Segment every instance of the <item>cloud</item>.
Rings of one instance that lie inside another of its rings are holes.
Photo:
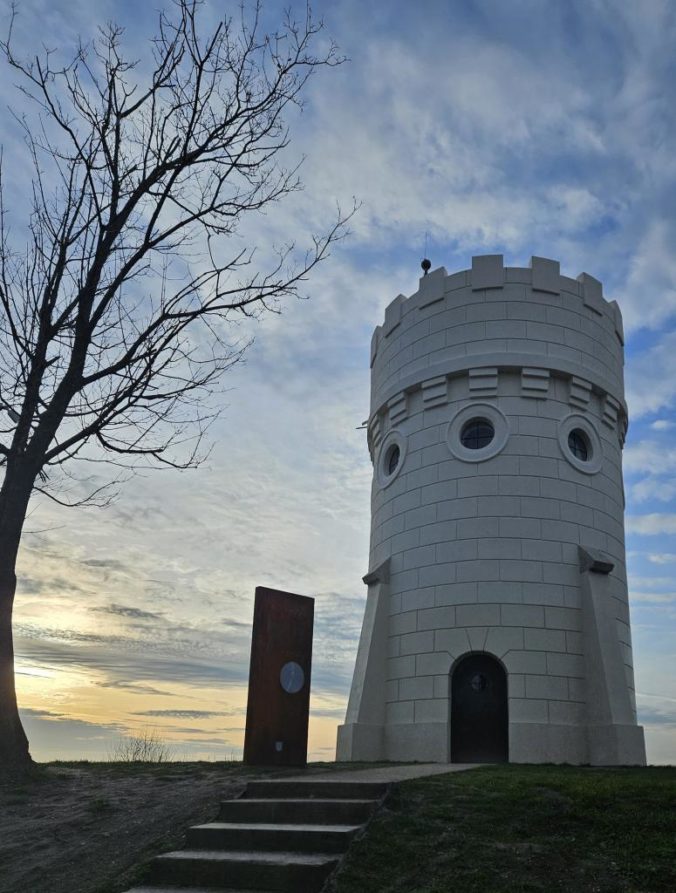
[[[676,563],[676,553],[653,553],[648,555],[648,560],[652,563],[660,565],[667,564]]]
[[[676,727],[676,699],[665,695],[658,695],[637,691],[637,704],[639,717],[639,721],[646,725],[658,725],[663,726]]]
[[[672,471],[676,471],[676,449],[669,444],[665,444],[652,440],[643,440],[626,445],[624,452],[623,461],[625,473],[651,473],[665,474]]]
[[[29,708],[21,708],[21,713],[26,716],[43,719],[61,719],[68,716],[66,714],[45,709]]]
[[[345,706],[341,704],[340,706],[332,707],[312,707],[311,712],[311,716],[315,718],[320,717],[335,719],[342,723],[345,718]]]
[[[674,579],[671,577],[660,577],[648,576],[646,577],[634,574],[631,574],[630,578],[632,586],[638,587],[640,589],[647,589],[651,590],[656,589],[664,589],[670,587],[674,583]]]
[[[676,222],[660,218],[650,223],[643,234],[631,260],[627,282],[620,298],[624,321],[628,330],[644,327],[656,328],[663,322],[676,314],[676,258],[673,251],[673,246],[676,242]],[[644,299],[647,294],[650,300]]]
[[[665,318],[674,310],[663,292],[672,285],[669,219],[659,206],[672,207],[674,159],[667,149],[676,134],[672,106],[671,46],[675,29],[673,12],[659,15],[663,27],[658,33],[627,17],[610,19],[604,7],[572,9],[553,27],[550,14],[529,5],[520,30],[513,3],[508,12],[494,7],[480,22],[456,9],[449,14],[434,7],[426,11],[426,28],[421,30],[410,9],[400,8],[399,33],[383,30],[374,16],[372,29],[362,4],[347,3],[335,18],[353,63],[336,76],[329,103],[323,100],[323,86],[316,84],[317,103],[306,125],[319,149],[309,160],[309,188],[320,183],[328,193],[356,192],[365,202],[354,226],[357,238],[397,257],[401,245],[421,251],[423,231],[429,230],[446,263],[482,249],[509,251],[523,263],[531,252],[559,258],[576,273],[586,269],[598,275],[623,301],[628,329]],[[524,41],[524,35],[540,31],[548,37],[538,48]],[[585,34],[585,51],[579,48],[579,33]],[[427,66],[434,59],[434,77]]]
[[[663,604],[667,605],[676,604],[676,592],[667,593],[633,591],[633,588],[630,592],[630,602],[634,603],[643,602],[641,603]]]
[[[185,747],[194,755],[199,753],[204,754],[204,747],[229,748],[231,752],[228,754],[228,758],[235,758],[235,753],[240,754],[237,758],[241,759],[241,748],[226,738],[218,737],[201,736],[193,738],[183,738],[175,742],[176,747],[180,754],[180,758],[185,758]],[[225,759],[222,755],[216,759]]]
[[[662,477],[655,476],[653,477],[647,477],[637,482],[630,486],[631,501],[639,503],[654,500],[661,502],[671,502],[676,496],[676,478],[666,480]]]
[[[641,440],[636,443],[631,443],[625,448],[624,467],[628,495],[632,503],[668,503],[676,499],[676,450],[670,443],[657,440]]]
[[[136,712],[132,715],[138,716],[157,717],[165,717],[189,719],[202,719],[223,716],[239,715],[240,711],[216,711],[194,710],[188,709],[184,710],[176,709],[168,709],[166,710],[149,710]]]
[[[49,596],[56,594],[70,593],[82,591],[75,581],[67,579],[63,577],[55,577],[40,579],[22,575],[17,578],[17,591],[18,595],[32,595],[45,594]]]
[[[16,640],[16,651],[18,659],[37,663],[50,668],[66,668],[71,671],[83,671],[91,673],[103,674],[108,682],[135,684],[138,679],[144,679],[157,684],[196,686],[209,686],[214,684],[245,685],[248,678],[248,666],[242,656],[234,655],[227,659],[206,659],[172,656],[168,648],[158,647],[153,654],[142,645],[134,648],[116,648],[111,644],[92,644],[81,648],[81,644],[60,640],[52,641],[35,638],[26,639],[19,635]]]
[[[159,613],[146,611],[139,608],[132,607],[114,604],[100,607],[93,607],[88,610],[97,613],[106,613],[122,617],[138,620],[143,620],[160,621],[164,619],[164,615]]]
[[[29,666],[25,666],[16,662],[14,670],[16,675],[23,675],[32,677],[53,678],[54,674],[47,670],[33,665]]]
[[[32,595],[40,593],[45,589],[45,582],[41,580],[36,580],[26,577],[19,577],[17,580],[17,594],[22,595]]]
[[[20,715],[30,743],[30,751],[33,758],[39,761],[58,759],[106,759],[125,728],[123,724],[114,721],[108,722],[91,722],[59,714],[53,711],[21,708]]]
[[[113,680],[109,681],[100,681],[96,683],[100,688],[128,691],[138,694],[168,697],[173,697],[175,692],[169,691],[164,691],[152,686],[134,683],[121,680]]]
[[[540,61],[530,52],[472,34],[454,34],[453,53],[445,52],[445,39],[427,27],[424,41],[415,28],[400,39],[390,35],[351,40],[360,63],[339,80],[343,91],[333,91],[332,102],[314,110],[320,123],[315,132],[316,148],[308,162],[309,181],[329,179],[331,193],[356,193],[365,203],[353,226],[357,235],[384,247],[429,228],[436,242],[453,242],[465,251],[498,244],[519,253],[537,230],[543,242],[599,224],[612,209],[590,184],[560,181],[537,190],[523,189],[524,168],[538,164],[538,154],[554,159],[574,145],[578,152],[598,153],[601,147],[585,117],[591,109],[587,87],[574,72],[563,73],[550,66],[546,100],[542,93]],[[426,66],[420,64],[421,54],[435,56],[435,76],[431,79]],[[383,133],[398,134],[396,139],[382,140]],[[356,116],[361,126],[352,126]]]
[[[676,514],[672,513],[651,513],[643,515],[627,515],[625,525],[628,533],[636,535],[644,535],[653,536],[661,534],[672,534],[676,533]]]
[[[626,385],[627,400],[632,417],[637,419],[649,414],[659,412],[673,407],[676,396],[676,332],[669,331],[647,348],[633,355],[626,371],[627,378]]]
[[[101,568],[119,571],[125,571],[129,568],[124,563],[119,560],[107,558],[109,559],[90,559],[82,560],[82,565],[86,567],[97,568]]]
[[[645,726],[664,726],[676,728],[676,712],[669,713],[665,713],[657,707],[643,706],[638,711],[638,721]]]

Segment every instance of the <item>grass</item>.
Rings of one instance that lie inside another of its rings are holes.
[[[107,796],[96,796],[91,799],[88,805],[92,813],[99,813],[106,812],[114,808],[112,801]]]
[[[163,762],[138,760],[100,761],[78,760],[80,761],[54,761],[49,763],[37,764],[37,772],[49,770],[70,769],[80,769],[103,775],[133,776],[138,775],[171,778],[196,771],[206,774],[211,773],[221,775],[241,775],[244,768],[242,762],[228,761],[169,761]]]
[[[354,844],[332,886],[333,893],[484,893],[529,893],[535,891],[676,891],[676,767],[637,769],[600,769],[545,766],[504,766],[420,779],[400,784],[388,798],[385,809],[373,820],[363,838]]]
[[[170,760],[163,762],[138,760],[104,761],[99,762],[86,760],[66,761],[53,761],[49,763],[35,764],[34,771],[35,780],[39,781],[46,777],[46,770],[73,769],[82,769],[101,774],[128,776],[136,775],[172,778],[197,771],[206,774],[212,773],[219,776],[264,776],[273,775],[277,777],[306,775],[310,778],[315,774],[327,772],[353,771],[357,769],[368,769],[391,766],[390,762],[312,762],[303,767],[249,766],[240,761],[227,759],[223,761],[190,761]],[[23,778],[17,784],[25,785]]]

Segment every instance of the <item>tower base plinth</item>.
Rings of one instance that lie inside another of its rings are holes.
[[[589,755],[589,761],[591,765],[610,765],[621,766],[646,765],[646,756],[643,727],[634,725],[619,725],[592,726],[588,727]]]
[[[578,726],[561,724],[509,723],[509,762],[525,764],[552,763],[556,764],[613,766],[646,765],[643,727],[630,725]],[[337,760],[357,762],[396,761],[434,762],[445,763],[450,761],[450,737],[447,723],[430,722],[426,723],[404,723],[381,726],[362,723],[350,723],[338,727]]]
[[[373,762],[385,759],[383,748],[383,726],[360,723],[350,723],[338,726],[337,733],[337,746],[336,757],[337,761],[355,761]]]

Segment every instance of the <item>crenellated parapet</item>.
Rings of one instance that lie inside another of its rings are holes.
[[[623,444],[629,418],[623,396],[624,333],[618,303],[604,299],[601,282],[584,272],[574,279],[561,274],[558,261],[533,256],[529,267],[504,267],[502,255],[474,256],[471,269],[449,275],[443,266],[420,278],[418,290],[410,297],[400,294],[386,307],[384,323],[374,331],[371,348],[372,385],[369,444],[372,455],[386,429],[405,417],[413,401],[421,399],[426,408],[446,402],[452,382],[464,378],[467,399],[500,396],[501,380],[517,371],[520,377],[520,396],[530,400],[547,399],[554,381],[563,382],[571,409],[595,412],[606,426],[612,427]]]

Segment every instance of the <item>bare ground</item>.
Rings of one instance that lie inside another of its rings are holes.
[[[193,824],[214,819],[220,800],[238,796],[250,776],[241,765],[228,763],[82,764],[52,764],[40,767],[34,777],[18,782],[0,781],[0,893],[120,893],[142,879],[143,865],[155,854],[180,847],[185,830]]]

